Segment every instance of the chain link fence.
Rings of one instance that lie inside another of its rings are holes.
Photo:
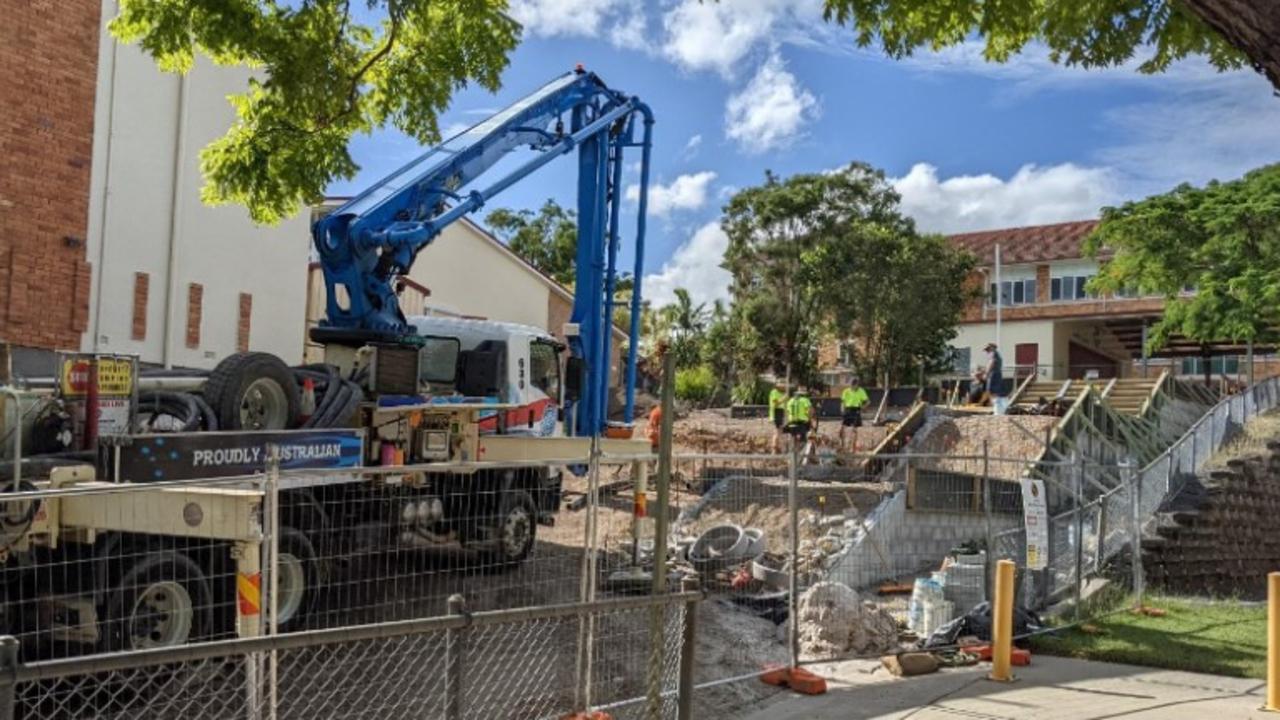
[[[687,623],[702,595],[687,591],[662,597],[620,599],[516,610],[470,613],[456,600],[449,615],[434,618],[196,644],[152,650],[27,663],[17,661],[16,639],[0,645],[5,673],[0,679],[0,716],[37,719],[108,718],[259,720],[415,717],[463,718],[472,717],[536,718],[559,717],[585,707],[609,707],[613,717],[675,717],[682,701],[687,706],[692,687],[680,684],[682,663],[693,662],[683,651]],[[579,656],[587,650],[597,659],[585,673]]]
[[[900,630],[924,641],[949,622],[983,610],[996,560],[1015,560],[1020,607],[1039,610],[1083,599],[1100,575],[1142,593],[1142,529],[1247,419],[1280,403],[1280,385],[1274,378],[1220,402],[1142,467],[1122,452],[1123,444],[1081,439],[1085,453],[1063,459],[1047,452],[1005,456],[1040,430],[1022,432],[1019,445],[994,443],[979,455],[961,441],[951,453],[915,453],[906,434],[875,454],[838,452],[829,445],[810,453],[675,454],[666,492],[660,494],[653,455],[595,451],[584,455],[326,472],[271,472],[250,477],[144,484],[93,483],[69,468],[55,470],[48,488],[6,494],[0,501],[4,536],[4,615],[19,679],[16,697],[26,717],[343,717],[429,714],[450,696],[475,704],[464,714],[537,717],[565,708],[610,707],[616,716],[666,716],[674,713],[680,648],[697,649],[687,682],[703,688],[699,717],[731,717],[734,708],[757,699],[752,692],[716,693],[725,682],[757,675],[767,667],[898,649]],[[668,594],[695,580],[709,598],[696,612],[653,596],[657,572]],[[452,692],[447,651],[466,641],[468,693]],[[850,619],[842,631],[819,620],[824,608],[838,607]],[[465,619],[526,610],[541,614],[479,624]],[[1024,497],[1043,492],[1044,516],[1026,512]],[[597,603],[650,602],[602,613]],[[666,536],[658,538],[657,517],[667,518]]]

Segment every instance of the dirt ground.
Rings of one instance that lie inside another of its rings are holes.
[[[772,422],[765,418],[730,418],[728,409],[703,409],[678,416],[673,425],[676,454],[695,453],[768,453],[774,430]],[[873,411],[866,414],[867,425],[857,431],[857,452],[870,452],[888,432],[888,426],[870,427],[870,421]],[[841,423],[835,419],[819,420],[818,433],[821,448],[835,451],[838,445],[838,435]],[[646,437],[647,419],[638,419],[636,437]],[[847,440],[844,450],[848,451],[850,447]]]

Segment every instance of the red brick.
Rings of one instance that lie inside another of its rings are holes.
[[[90,270],[86,255],[90,167],[101,3],[96,0],[30,0],[7,7],[0,28],[0,96],[8,100],[0,105],[0,156],[8,158],[0,178],[0,302],[0,339],[25,346],[53,349],[77,348],[88,321]]]

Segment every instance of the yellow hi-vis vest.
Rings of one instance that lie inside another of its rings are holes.
[[[789,399],[786,405],[786,419],[788,423],[809,423],[810,419],[810,414],[812,405],[810,399],[806,396],[798,395]]]
[[[842,393],[841,398],[842,409],[857,409],[862,407],[869,401],[869,397],[865,389],[861,387],[855,389],[851,387],[846,387]]]
[[[771,417],[776,410],[783,409],[787,400],[785,393],[776,388],[770,390],[768,401],[768,409]]]

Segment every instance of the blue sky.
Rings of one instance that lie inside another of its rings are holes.
[[[643,5],[625,0],[512,0],[511,12],[526,28],[497,95],[475,87],[459,93],[440,124],[448,132],[471,124],[581,62],[614,87],[644,98],[657,115],[645,269],[646,296],[663,305],[675,287],[687,287],[699,301],[726,297],[727,275],[717,267],[726,240],[716,224],[723,201],[735,189],[760,182],[766,168],[781,174],[827,170],[858,159],[883,169],[903,196],[903,208],[927,231],[952,232],[1096,217],[1101,206],[1166,190],[1180,183],[1235,178],[1251,167],[1280,160],[1280,104],[1264,80],[1248,70],[1219,75],[1201,59],[1187,60],[1161,76],[1141,76],[1131,66],[1092,72],[1053,65],[1042,48],[1032,47],[1006,66],[982,62],[978,42],[897,62],[854,46],[850,32],[821,22],[820,0],[679,0]],[[421,152],[416,143],[390,130],[355,140],[351,149],[362,170],[354,180],[332,186],[334,195],[355,192]],[[574,162],[565,157],[491,201],[491,207],[535,208],[549,197],[572,207],[576,183]],[[623,267],[632,264],[630,237],[624,234]]]

